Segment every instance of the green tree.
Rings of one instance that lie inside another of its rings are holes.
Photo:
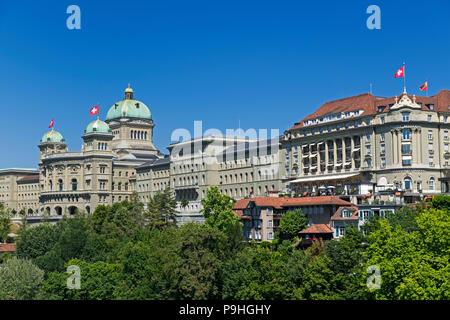
[[[6,242],[8,237],[9,232],[10,234],[11,220],[11,214],[7,208],[5,208],[4,204],[0,202],[0,242]]]
[[[19,233],[19,238],[17,242],[17,246],[16,253],[19,258],[24,259],[34,259],[45,254],[51,250],[57,241],[57,232],[56,227],[48,224],[42,224],[35,227],[24,230]]]
[[[294,271],[299,271],[298,267],[294,269],[292,264],[288,265],[285,258],[278,252],[271,252],[269,248],[259,246],[247,247],[240,251],[236,257],[225,264],[223,268],[223,285],[222,298],[227,299],[250,300],[276,300],[298,298],[298,294],[295,293],[295,285],[297,280],[290,276],[289,272]],[[296,276],[299,274],[290,274]]]
[[[180,228],[179,232],[181,241],[181,246],[179,256],[181,260],[178,267],[179,277],[177,298],[182,299],[192,299],[196,300],[203,299],[217,299],[219,295],[220,284],[219,280],[220,270],[222,264],[221,257],[222,256],[221,245],[224,241],[225,237],[220,231],[197,224],[189,223]]]
[[[241,248],[244,239],[242,231],[242,224],[237,216],[233,211],[234,204],[230,197],[226,195],[222,195],[216,185],[207,189],[206,198],[202,202],[203,208],[201,212],[205,218],[205,223],[208,227],[219,230],[225,234],[227,238],[226,242],[228,247],[227,251],[231,256]]]
[[[71,289],[67,287],[67,280],[71,274],[64,272],[50,272],[47,279],[42,286],[43,295],[48,299],[55,300],[65,299],[76,300],[107,300],[114,299],[114,293],[118,285],[120,277],[120,266],[116,264],[111,264],[103,262],[88,263],[78,259],[71,259],[65,266],[78,266],[80,269],[80,289]]]
[[[432,208],[427,211],[418,212],[415,220],[417,224],[417,230],[409,232],[403,229],[399,224],[393,226],[386,220],[380,220],[380,228],[369,235],[368,240],[369,246],[367,250],[368,261],[365,266],[378,265],[381,271],[381,288],[373,293],[377,299],[419,299],[430,300],[450,298],[450,266],[448,262],[450,257],[450,214],[446,211]]]
[[[146,216],[149,221],[150,227],[155,228],[162,228],[168,226],[176,226],[176,216],[177,212],[176,209],[177,203],[175,198],[169,188],[166,188],[163,192],[158,192],[155,196],[151,198],[148,204],[148,209],[146,213]]]
[[[328,241],[326,247],[326,254],[332,263],[328,266],[334,274],[332,278],[330,290],[332,291],[336,298],[347,300],[352,299],[365,299],[369,297],[365,281],[368,276],[362,266],[364,261],[363,237],[356,227],[346,228],[344,237]]]
[[[32,300],[41,298],[40,293],[41,287],[44,277],[44,272],[34,265],[30,260],[13,257],[9,259],[0,266],[0,300]]]
[[[284,214],[280,221],[280,237],[286,239],[291,239],[298,236],[298,234],[301,230],[305,229],[308,224],[308,220],[301,210],[302,209],[294,209],[296,210],[291,210]]]
[[[435,196],[432,201],[431,205],[433,208],[442,210],[449,211],[450,209],[450,196],[441,194],[436,196]]]

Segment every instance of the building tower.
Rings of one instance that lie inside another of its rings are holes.
[[[111,106],[107,114],[106,121],[112,131],[113,136],[112,145],[113,152],[120,158],[127,156],[133,158],[153,158],[160,155],[159,150],[153,145],[153,133],[154,123],[149,108],[142,102],[134,99],[134,93],[132,88],[128,86],[125,91],[125,98]]]

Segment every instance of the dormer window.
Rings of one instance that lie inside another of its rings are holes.
[[[434,110],[434,104],[429,104],[428,106],[429,110]]]
[[[408,112],[403,112],[402,115],[402,121],[404,122],[408,122],[410,119],[410,113]]]

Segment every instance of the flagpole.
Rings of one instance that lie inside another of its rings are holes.
[[[404,92],[406,95],[406,72],[405,61],[403,64],[404,75],[403,79],[404,77]]]

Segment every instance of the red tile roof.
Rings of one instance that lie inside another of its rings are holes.
[[[331,218],[330,220],[357,220],[359,219],[358,214],[358,208],[355,206],[341,206],[343,207],[339,207],[337,211],[335,213]],[[343,209],[347,209],[351,211],[352,212],[352,216],[350,217],[341,217],[341,213]]]
[[[323,224],[315,224],[299,232],[299,234],[319,234],[328,233],[332,233],[332,231],[327,225]]]
[[[349,206],[352,204],[335,196],[315,196],[313,197],[309,197],[287,198],[282,198],[284,201],[282,205],[284,207],[297,206],[301,206],[324,205],[330,205]]]
[[[365,112],[360,116],[352,118],[353,120],[364,116],[376,114],[379,106],[386,106],[382,112],[389,112],[389,105],[395,103],[395,97],[376,97],[368,93],[358,95],[331,101],[325,103],[312,114],[304,118],[299,122],[295,123],[291,130],[297,129],[303,127],[303,121],[314,119],[333,113],[361,110]],[[416,96],[416,103],[422,103],[422,110],[428,110],[426,104],[434,104],[434,111],[449,112],[450,102],[450,90],[441,90],[439,93],[432,97]],[[310,126],[323,125],[330,123],[345,120],[343,119],[314,125]],[[412,101],[413,95],[408,95]],[[397,97],[400,101],[401,95]]]
[[[235,210],[242,210],[246,208],[250,202],[254,202],[258,207],[272,207],[276,209],[280,209],[288,207],[306,206],[323,205],[353,206],[350,202],[345,201],[335,196],[317,196],[313,197],[304,197],[292,198],[270,197],[258,197],[240,200],[236,202],[233,208]]]
[[[0,244],[0,252],[15,252],[16,250],[16,244],[14,243],[3,243],[5,244]]]

